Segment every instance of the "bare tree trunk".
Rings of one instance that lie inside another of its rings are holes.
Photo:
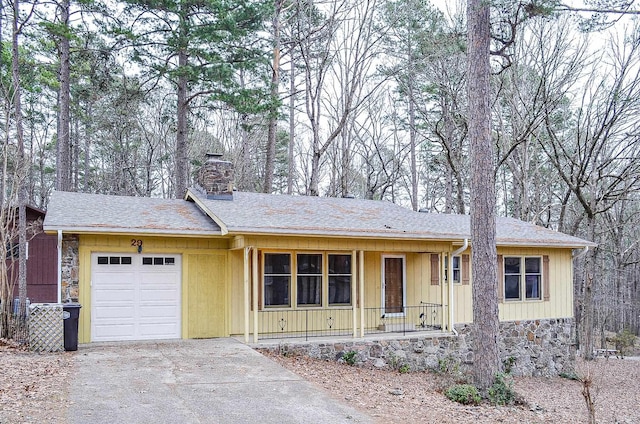
[[[83,165],[84,170],[83,177],[83,188],[87,193],[89,189],[90,162],[90,158],[92,137],[93,130],[92,123],[92,110],[93,112],[92,104],[93,106],[91,99],[87,106],[87,115],[89,118],[87,121],[85,128],[84,164]]]
[[[594,281],[596,254],[596,250],[591,250],[586,259],[584,266],[584,276],[583,280],[584,284],[581,307],[581,334],[580,349],[582,356],[585,360],[594,360],[594,318],[595,313],[594,304],[594,290],[595,292]],[[595,240],[595,217],[590,214],[587,218],[588,233],[591,240]]]
[[[70,134],[70,41],[66,31],[59,38],[59,58],[60,62],[59,77],[60,88],[59,89],[59,109],[57,143],[57,168],[56,166],[57,178],[56,189],[63,191],[72,191],[71,175]],[[60,24],[67,27],[69,23],[69,10],[70,4],[69,0],[62,0],[58,5],[58,9]]]
[[[271,193],[273,186],[273,180],[275,165],[277,134],[278,110],[273,110],[269,112],[269,118],[268,133],[266,155],[265,173],[263,193]],[[280,37],[280,17],[282,6],[282,0],[277,0],[274,2],[273,31],[273,56],[271,86],[271,96],[272,100],[277,99],[279,94],[280,64],[280,47],[281,42]]]
[[[496,209],[493,143],[491,137],[490,82],[490,23],[489,2],[482,0],[467,0],[468,49],[468,72],[469,132],[471,147],[471,237],[473,242],[472,259],[473,286],[474,358],[474,379],[477,386],[484,391],[491,386],[499,369],[498,333],[499,327],[497,285],[497,262],[495,224]]]
[[[177,127],[175,157],[175,186],[174,197],[179,199],[185,195],[188,182],[188,130],[187,117],[188,111],[187,88],[188,82],[187,77],[183,71],[178,78],[177,95]],[[184,69],[187,64],[187,52],[182,48],[178,54],[178,65],[179,69]]]
[[[16,175],[18,182],[18,226],[19,248],[19,264],[18,283],[20,306],[19,314],[22,315],[26,313],[25,305],[27,296],[26,273],[27,242],[26,239],[26,206],[27,200],[26,174],[27,164],[25,158],[24,137],[21,104],[21,87],[19,69],[19,41],[18,39],[21,29],[18,22],[19,16],[20,4],[19,0],[14,0],[13,8],[12,55],[12,76],[14,108],[14,119],[16,127],[16,133],[18,152],[18,158],[16,170]]]
[[[294,158],[295,132],[295,94],[296,90],[295,77],[295,63],[293,55],[294,49],[291,50],[290,69],[290,82],[289,105],[289,135],[288,158],[287,194],[293,194],[294,171],[295,167]]]

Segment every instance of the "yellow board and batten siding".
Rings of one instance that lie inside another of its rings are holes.
[[[245,307],[244,302],[243,247],[249,247],[260,250],[261,254],[279,252],[292,254],[313,252],[348,253],[355,251],[364,251],[364,286],[365,300],[359,304],[366,308],[380,308],[382,296],[382,257],[386,254],[404,256],[406,269],[406,305],[411,306],[418,306],[421,302],[442,303],[442,291],[440,286],[431,285],[430,270],[430,252],[441,252],[450,249],[450,243],[407,240],[378,240],[368,239],[272,236],[236,236],[231,243],[232,249],[229,258],[231,273],[229,277],[230,285],[230,306],[229,328],[230,334],[239,335],[244,332]],[[330,308],[338,313],[350,314],[351,307],[337,306]],[[295,282],[292,281],[291,293],[292,305],[291,309],[295,309]],[[262,270],[259,270],[259,291],[261,291]],[[358,284],[359,276],[353,275],[353,284]],[[328,288],[324,285],[323,299],[326,299]],[[253,332],[253,323],[251,319],[250,331]]]
[[[245,329],[244,248],[251,247],[266,252],[306,253],[311,252],[349,253],[364,250],[364,299],[359,304],[366,308],[380,308],[382,304],[382,259],[385,254],[405,256],[406,284],[406,306],[418,306],[422,302],[448,305],[449,287],[443,283],[443,268],[437,285],[432,283],[431,253],[439,254],[441,265],[446,253],[452,250],[451,243],[408,240],[379,240],[367,239],[278,236],[238,236],[231,239],[93,235],[81,235],[79,239],[80,268],[79,281],[79,302],[84,305],[91,305],[91,252],[121,252],[137,254],[136,247],[131,245],[131,238],[143,240],[143,253],[156,254],[178,254],[182,256],[181,331],[183,338],[202,338],[244,334]],[[499,303],[500,319],[504,321],[571,317],[573,313],[573,293],[571,249],[525,248],[499,248],[497,254],[505,256],[549,256],[549,284],[542,284],[550,289],[550,301],[510,301]],[[472,323],[472,292],[473,279],[471,275],[471,284],[455,284],[453,289],[455,323]],[[90,328],[91,310],[87,307],[81,311],[79,341],[85,343],[91,341]],[[351,308],[335,307],[335,311],[343,309],[345,314],[351,313]],[[295,300],[295,282],[292,280],[292,300]],[[353,284],[358,284],[361,276],[353,275]],[[261,291],[261,271],[259,269],[258,284]],[[445,307],[443,313],[448,316]]]
[[[79,325],[79,343],[87,343],[91,341],[91,293],[91,256],[93,252],[138,254],[136,246],[132,246],[132,239],[143,241],[143,254],[176,254],[182,256],[181,326],[182,338],[201,338],[227,336],[229,333],[226,307],[229,303],[229,287],[227,283],[230,272],[228,257],[228,240],[209,238],[187,238],[143,236],[79,235],[79,303],[88,306],[81,310]]]
[[[496,252],[504,257],[512,256],[523,257],[549,257],[548,283],[542,282],[542,300],[531,300],[503,301],[499,302],[499,317],[501,321],[509,321],[573,317],[573,285],[572,262],[572,249],[530,248],[499,247]],[[473,276],[471,273],[471,285],[454,284],[455,323],[469,323],[473,322],[472,295]],[[544,300],[544,289],[549,288],[549,301]],[[501,280],[498,284],[505,284]],[[465,252],[470,254],[470,249]]]

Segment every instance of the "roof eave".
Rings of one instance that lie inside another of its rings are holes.
[[[124,235],[146,235],[144,236],[155,235],[177,237],[219,237],[223,235],[213,230],[206,231],[196,230],[165,230],[154,228],[143,229],[141,228],[113,228],[62,226],[44,226],[43,231],[48,234],[54,234],[60,231],[69,234],[79,234]]]

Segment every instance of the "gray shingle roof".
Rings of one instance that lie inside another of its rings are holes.
[[[193,201],[63,192],[54,192],[51,197],[43,226],[45,230],[84,233],[125,233],[187,235],[261,234],[425,240],[459,241],[470,236],[470,216],[463,215],[418,213],[386,201],[262,194],[258,193],[234,192],[233,200],[209,200],[199,191],[191,188],[186,197]],[[501,217],[496,220],[498,245],[529,246],[546,246],[576,248],[595,245],[594,243],[515,219]]]
[[[191,189],[186,196],[195,201],[222,226],[222,230],[231,234],[280,234],[351,237],[446,240],[459,241],[470,236],[470,219],[469,215],[433,214],[415,212],[389,202],[353,199],[277,195],[256,193],[234,192],[232,201],[207,199],[199,190]],[[499,245],[546,246],[579,248],[596,244],[529,223],[509,218],[498,218],[496,223],[497,229],[497,241]]]
[[[44,231],[54,231],[61,230],[66,232],[89,233],[111,232],[116,233],[165,234],[186,235],[211,235],[220,234],[220,228],[193,203],[182,200],[106,195],[77,193],[56,191],[51,196],[43,225]]]

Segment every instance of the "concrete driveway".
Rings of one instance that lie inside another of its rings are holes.
[[[75,372],[69,391],[70,406],[68,412],[68,423],[253,423],[371,423],[372,419],[331,397],[324,391],[283,368],[235,339],[210,339],[155,342],[96,344],[80,346],[75,358]]]

